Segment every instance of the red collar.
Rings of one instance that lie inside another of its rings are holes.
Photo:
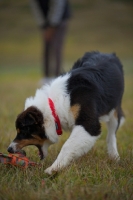
[[[62,130],[59,118],[57,114],[56,115],[55,107],[53,101],[49,98],[48,98],[50,109],[51,107],[52,114],[54,118],[55,122],[56,130],[57,134],[60,135],[62,134]]]

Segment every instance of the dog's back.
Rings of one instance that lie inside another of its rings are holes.
[[[73,91],[77,89],[78,87],[78,91],[82,90],[82,96],[83,94],[83,90],[85,90],[85,94],[86,94],[86,90],[88,90],[88,98],[91,98],[96,101],[97,108],[99,116],[109,112],[112,109],[117,107],[121,105],[121,101],[124,89],[124,85],[123,70],[122,65],[119,60],[116,56],[115,54],[105,54],[97,52],[89,52],[91,53],[87,53],[80,59],[75,63],[71,71],[71,76],[69,80],[68,87],[69,91]],[[77,92],[77,95],[80,95],[80,92]]]
[[[93,52],[89,52],[85,53],[83,57],[77,60],[73,66],[72,70],[73,69],[76,69],[82,67],[96,67],[101,65],[105,65],[107,63],[113,62],[117,64],[117,65],[123,73],[122,65],[120,61],[116,55],[115,53],[109,54],[102,53],[97,51]]]

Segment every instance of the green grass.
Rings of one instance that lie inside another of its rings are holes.
[[[117,135],[118,141],[118,148],[121,158],[120,162],[116,163],[109,160],[106,151],[106,129],[104,124],[101,138],[97,142],[91,151],[86,155],[76,161],[55,176],[49,176],[44,173],[44,170],[51,165],[56,158],[63,144],[69,135],[67,132],[61,137],[59,143],[50,147],[48,157],[42,163],[40,168],[34,167],[24,170],[10,166],[0,165],[0,200],[19,200],[24,199],[39,200],[43,199],[60,200],[89,200],[133,200],[133,137],[133,122],[132,118],[133,108],[133,91],[132,87],[133,83],[133,42],[132,38],[133,32],[133,8],[131,4],[123,3],[119,1],[109,1],[101,0],[89,1],[72,0],[73,8],[73,16],[71,20],[65,47],[65,61],[64,63],[65,69],[69,69],[77,58],[83,55],[85,51],[94,50],[99,50],[105,52],[110,52],[115,51],[123,62],[125,74],[125,91],[123,99],[123,107],[126,117],[126,121],[123,127],[119,130]],[[37,28],[29,8],[26,0],[21,1],[13,0],[5,0],[0,2],[0,22],[1,26],[0,37],[0,152],[7,153],[7,148],[10,143],[16,134],[15,125],[16,116],[23,110],[25,99],[34,94],[41,76],[40,64],[41,62],[41,42],[40,33]],[[34,146],[25,148],[28,157],[32,160],[40,163],[38,156],[38,151]]]

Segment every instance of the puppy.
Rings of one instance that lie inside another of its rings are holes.
[[[39,150],[41,159],[46,158],[48,149],[50,145],[58,142],[59,137],[62,133],[62,129],[68,129],[72,130],[70,136],[63,146],[56,160],[50,167],[44,171],[49,174],[53,172],[58,171],[70,164],[71,161],[76,159],[87,153],[93,146],[96,141],[99,137],[101,132],[101,127],[100,122],[102,121],[106,122],[108,131],[107,142],[108,153],[111,159],[119,159],[119,154],[117,149],[116,132],[124,120],[124,115],[121,106],[124,89],[124,81],[122,64],[116,56],[115,54],[105,54],[97,52],[88,52],[74,64],[73,68],[67,73],[58,77],[49,85],[44,86],[40,89],[37,90],[35,96],[27,99],[25,103],[25,107],[23,112],[19,114],[16,120],[16,124],[17,136],[9,146],[7,151],[13,153],[28,145],[35,145]]]

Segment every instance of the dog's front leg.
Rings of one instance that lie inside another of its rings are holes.
[[[68,165],[69,165],[71,161],[76,159],[85,154],[91,149],[95,142],[98,137],[99,136],[91,136],[84,128],[84,127],[77,125],[79,126],[75,126],[70,136],[63,146],[57,158],[54,163],[50,167],[45,170],[45,173],[50,174],[52,174],[52,172],[56,172],[62,169]]]

